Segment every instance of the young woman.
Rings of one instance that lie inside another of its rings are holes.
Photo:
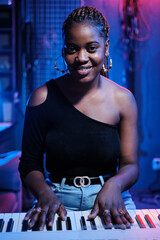
[[[64,220],[67,213],[67,209],[75,210],[85,210],[90,209],[89,219],[95,218],[100,213],[108,227],[112,227],[113,222],[123,229],[128,228],[133,221],[127,210],[136,208],[127,189],[129,189],[136,181],[138,177],[137,144],[137,109],[134,97],[128,90],[123,88],[102,75],[104,73],[108,71],[105,67],[107,58],[109,54],[109,26],[107,20],[96,8],[86,6],[74,10],[68,17],[63,25],[63,34],[64,44],[62,54],[68,68],[68,73],[59,78],[51,80],[34,91],[29,100],[26,111],[22,147],[22,154],[19,168],[23,182],[28,186],[37,199],[37,203],[26,215],[25,220],[29,221],[29,227],[31,228],[37,223],[39,230],[43,230],[45,224],[52,226],[56,212]],[[44,172],[44,163],[43,158],[44,152],[46,155],[46,168],[49,173],[48,179],[45,179]]]

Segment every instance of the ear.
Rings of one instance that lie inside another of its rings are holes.
[[[109,46],[110,42],[109,39],[107,39],[105,45],[105,56],[108,57],[109,55]]]

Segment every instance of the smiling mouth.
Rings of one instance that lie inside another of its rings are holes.
[[[89,71],[92,67],[93,66],[90,66],[86,67],[76,67],[75,69],[79,72],[85,72]]]

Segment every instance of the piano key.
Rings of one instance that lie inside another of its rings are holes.
[[[56,231],[57,229],[57,222],[58,214],[55,214],[54,219],[53,226],[52,227],[53,231]]]
[[[72,230],[77,230],[76,222],[75,217],[75,215],[73,211],[69,211],[68,210],[67,215],[70,219],[71,220]]]
[[[66,221],[66,230],[72,230],[72,226],[70,217],[67,216]]]
[[[21,231],[24,232],[28,230],[28,221],[23,220],[22,222],[22,226]]]
[[[135,222],[131,224],[131,229],[139,229],[139,226],[135,218],[136,216],[136,212],[133,210],[127,210],[130,215],[134,221]]]
[[[152,220],[148,214],[146,216],[145,214],[145,219],[148,224],[150,228],[156,228]]]
[[[58,215],[56,222],[56,230],[62,230],[62,221],[60,217]]]
[[[80,220],[81,226],[82,231],[83,230],[87,230],[86,222],[84,216],[81,216]]]
[[[118,230],[113,228],[109,231],[104,229],[101,222],[100,217],[98,216],[94,219],[97,230],[94,230],[94,225],[92,228],[91,222],[87,221],[89,213],[89,211],[80,211],[76,212],[72,211],[67,211],[67,216],[69,217],[72,229],[70,232],[81,230],[86,224],[87,230],[81,232],[92,232],[93,229],[95,232],[95,235],[100,229],[100,232],[107,231],[107,237],[110,232],[117,231],[119,234]],[[152,230],[160,230],[160,222],[158,218],[158,217],[160,210],[154,209],[145,209],[141,210],[129,210],[130,215],[134,218],[136,214],[139,216],[140,222],[142,221],[141,225],[148,226],[142,231],[147,231],[147,233]],[[16,232],[17,231],[21,232],[22,228],[22,224],[25,213],[15,213],[11,214],[6,213],[8,214],[0,214],[0,220],[1,218],[4,222],[4,226],[2,230],[4,233],[7,229],[8,223],[11,217],[12,219],[13,217],[14,223],[12,231]],[[149,222],[154,224],[157,228],[150,228],[145,218],[146,215],[148,215]],[[66,224],[64,229],[62,225],[62,229],[57,232],[63,231],[67,232],[67,231],[70,227],[67,226],[67,219],[66,221],[62,223]],[[138,230],[136,227],[135,231],[141,231],[141,230],[136,221],[134,222],[137,224]],[[134,232],[133,230],[135,229],[129,229],[125,231],[127,232],[131,230],[132,236]],[[147,236],[147,240],[152,240],[154,239],[149,239],[148,235],[145,236]],[[58,218],[58,215],[56,214],[54,219]],[[82,221],[82,227],[80,221]],[[79,229],[76,229],[78,225]],[[16,226],[17,224],[18,222],[18,226]],[[84,219],[82,217],[83,215]],[[3,234],[0,237],[1,238]],[[19,235],[22,236],[24,235]]]
[[[98,230],[105,230],[102,224],[101,218],[98,216],[94,219],[97,229]]]
[[[12,232],[17,232],[18,225],[20,213],[12,213],[12,217],[14,220],[14,222]]]
[[[154,219],[154,223],[156,227],[156,228],[160,228],[160,224],[158,223],[160,223],[158,217],[158,211],[157,213],[156,209],[150,209],[148,210],[149,214],[149,216],[150,214],[153,219]]]
[[[158,213],[158,218],[160,222],[160,209],[156,209],[156,210]]]
[[[64,231],[66,231],[66,219],[65,221],[61,220],[61,224],[63,232]],[[61,219],[61,218],[60,217],[60,219]]]
[[[141,228],[149,228],[149,227],[144,217],[144,212],[143,214],[142,210],[138,209],[135,210],[136,214],[136,222],[137,220],[140,227]]]
[[[96,223],[95,225],[95,220],[93,219],[90,220],[91,230],[97,230]]]
[[[145,217],[144,217],[150,228],[156,228],[154,217],[151,215],[148,209],[142,209],[143,214],[144,212]]]
[[[81,212],[83,217],[85,218],[85,222],[87,230],[92,230],[90,220],[88,219],[89,211],[83,211]]]
[[[5,213],[4,216],[3,221],[4,219],[4,225],[2,231],[2,232],[6,232],[7,228],[8,222],[12,215],[11,213]]]
[[[12,232],[13,227],[14,223],[14,222],[13,218],[10,218],[7,225],[6,230],[6,232]]]
[[[3,218],[0,218],[0,232],[2,232],[4,224],[4,222]]]
[[[74,213],[75,217],[76,229],[77,230],[82,230],[81,225],[81,224],[80,220],[82,215],[81,211],[75,211]]]
[[[142,219],[140,215],[136,215],[136,220],[140,228],[146,228],[146,227],[143,221],[142,220]]]
[[[29,224],[24,222],[23,223],[24,218],[26,214],[26,213],[23,212],[19,214],[19,219],[18,223],[17,232],[22,232],[23,229],[23,231],[26,230],[26,227],[29,227],[27,225]],[[28,232],[31,232],[33,230],[31,229],[27,229],[27,233]]]

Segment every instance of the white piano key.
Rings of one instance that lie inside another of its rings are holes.
[[[53,231],[57,231],[57,222],[58,214],[55,214],[53,225],[52,227]]]
[[[133,210],[127,210],[130,215],[134,221],[133,225],[132,223],[131,225],[131,229],[139,229],[139,226],[135,218],[136,216],[136,212]]]
[[[3,219],[4,218],[4,214],[6,213],[0,213],[0,219]]]
[[[160,209],[156,209],[156,210],[158,213],[159,215],[160,213]]]
[[[105,230],[105,229],[103,225],[100,217],[98,215],[95,219],[95,223],[96,223],[97,230]]]
[[[82,216],[84,216],[86,224],[87,230],[92,230],[90,222],[88,219],[89,211],[82,211]]]
[[[155,228],[160,228],[160,222],[158,218],[158,212],[154,209],[149,209],[148,212],[149,210],[149,215],[153,217],[155,226],[157,227]]]
[[[12,218],[14,222],[12,232],[17,232],[18,225],[20,213],[13,213],[12,216]]]
[[[23,221],[26,214],[27,213],[22,212],[24,213],[20,213],[19,218],[17,230],[17,232],[22,232]],[[28,230],[26,231],[30,231],[32,230]]]
[[[66,221],[61,221],[62,225],[62,231],[66,231]]]
[[[5,213],[4,216],[3,221],[4,219],[4,224],[2,232],[6,232],[7,227],[9,219],[11,218],[12,214],[10,213]]]
[[[80,220],[82,215],[81,211],[76,211],[74,212],[76,225],[77,226],[77,230],[82,230]]]
[[[75,215],[73,211],[67,211],[67,216],[70,217],[72,228],[73,231],[77,230],[76,222],[75,217]]]

